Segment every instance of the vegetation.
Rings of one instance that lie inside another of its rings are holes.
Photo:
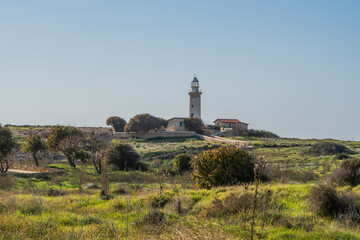
[[[168,124],[166,120],[161,118],[155,117],[149,114],[139,114],[130,119],[128,124],[126,124],[125,129],[126,132],[137,132],[135,133],[144,132],[149,132],[150,130],[159,131],[162,127],[166,128]]]
[[[274,133],[273,133],[269,131],[262,130],[248,129],[250,130],[235,129],[235,135],[240,136],[247,137],[264,138],[279,138],[279,136]]]
[[[228,147],[222,147],[217,149],[206,151],[195,156],[194,157],[191,163],[193,169],[192,177],[198,187],[210,189],[210,188],[218,186],[224,186],[250,182],[254,180],[254,160],[248,152],[236,148]]]
[[[203,134],[203,123],[201,119],[197,118],[186,118],[188,119],[184,119],[184,122],[185,128],[191,131],[194,131],[199,134]]]
[[[42,139],[41,135],[37,134],[38,135],[32,135],[28,136],[23,144],[22,148],[25,153],[27,153],[31,154],[32,158],[34,159],[36,167],[37,166],[39,166],[38,158],[38,154],[41,152],[44,152],[47,148],[46,143],[44,139]]]
[[[115,116],[111,116],[113,117],[109,117],[106,121],[106,125],[109,126],[111,126],[114,132],[124,132],[124,128],[126,124],[126,121],[122,118]]]
[[[139,160],[140,158],[139,154],[129,145],[127,144],[117,143],[110,148],[107,154],[108,162],[111,164],[115,165],[120,170],[139,170],[140,167],[141,169],[141,164]]]
[[[352,186],[356,186],[360,184],[360,159],[350,159],[352,160],[347,160],[343,162],[342,162],[341,166],[334,171],[329,177],[329,181],[342,185],[347,184]]]
[[[0,126],[0,173],[5,173],[8,171],[9,165],[9,160],[8,158],[10,154],[15,148],[17,145],[15,140],[10,130],[8,128]]]
[[[191,169],[191,163],[190,165],[191,157],[187,154],[180,154],[176,156],[173,161],[173,166],[172,171],[176,173],[181,175],[182,173],[186,171],[190,171]]]
[[[332,181],[338,185],[324,185],[323,182],[344,165],[351,166],[343,169],[352,169],[351,174],[356,172],[357,166],[356,162],[349,164],[333,155],[311,155],[303,153],[320,141],[313,139],[302,140],[298,139],[242,137],[233,138],[248,141],[251,148],[244,155],[251,157],[252,166],[246,172],[258,174],[254,183],[252,180],[243,182],[238,180],[207,189],[198,189],[188,174],[176,175],[169,174],[178,160],[180,153],[199,160],[202,155],[212,156],[210,163],[224,163],[230,161],[241,158],[242,154],[231,154],[231,150],[239,150],[203,141],[195,137],[173,138],[111,140],[83,132],[79,138],[77,147],[93,157],[92,150],[104,162],[100,164],[102,171],[100,176],[93,162],[86,162],[74,169],[63,162],[62,154],[47,153],[41,164],[61,172],[40,175],[22,174],[10,172],[0,177],[0,239],[196,239],[360,239],[359,223],[359,186],[341,181]],[[131,152],[138,153],[137,162],[146,164],[150,168],[145,172],[120,170],[113,165],[106,168],[108,158],[100,156],[119,144],[131,146]],[[350,156],[350,161],[360,157],[356,151],[360,146],[360,142],[329,140],[328,141],[340,144],[355,152]],[[268,182],[259,181],[259,169],[263,165],[253,159],[267,159],[266,173],[269,178]],[[211,179],[215,176],[219,179],[233,176],[232,169],[225,166],[226,173],[216,175],[219,169],[208,171]],[[16,140],[20,143],[27,139],[16,136]],[[223,154],[222,148],[230,148]],[[209,170],[214,166],[208,164]]]
[[[322,155],[326,155],[345,154],[353,154],[354,152],[343,145],[338,143],[326,141],[320,141],[312,146],[309,150],[308,152],[309,154],[318,156]]]
[[[84,148],[82,139],[83,135],[81,131],[74,127],[68,126],[55,126],[51,128],[50,135],[47,142],[50,150],[62,152],[67,159],[71,167],[76,168],[76,160],[80,160],[85,163],[89,158],[89,154],[82,149]]]
[[[89,155],[92,162],[96,170],[100,175],[102,171],[102,159],[104,159],[106,154],[106,151],[110,144],[99,136],[99,134],[98,134],[93,131],[90,132],[86,133],[85,134],[85,149]]]

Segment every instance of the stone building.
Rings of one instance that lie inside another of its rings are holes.
[[[168,124],[167,131],[186,131],[185,125],[184,124],[184,120],[187,118],[175,117],[173,118],[172,118],[168,120]]]
[[[217,119],[214,121],[214,125],[223,128],[228,128],[242,130],[247,130],[249,124],[245,123],[242,122],[237,119]]]

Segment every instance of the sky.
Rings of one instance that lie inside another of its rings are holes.
[[[164,118],[188,116],[189,90],[192,77],[197,74],[202,92],[202,118],[205,123],[211,123],[218,118],[236,118],[249,124],[249,128],[268,130],[276,133],[282,137],[307,138],[331,138],[347,140],[360,140],[360,93],[360,1],[306,0],[302,1],[214,0],[134,0],[130,1],[112,0],[31,0],[0,0],[0,123],[5,124],[104,126],[108,116],[119,116],[128,121],[133,116],[140,113],[147,113]]]

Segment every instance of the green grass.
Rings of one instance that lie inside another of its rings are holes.
[[[252,216],[250,209],[240,209],[241,202],[236,204],[237,197],[254,193],[255,185],[245,185],[214,188],[210,190],[196,189],[188,175],[174,177],[157,174],[163,165],[172,165],[172,157],[165,159],[155,158],[160,155],[185,151],[190,154],[195,154],[212,145],[196,138],[180,138],[176,139],[128,140],[124,142],[131,144],[143,157],[149,163],[155,159],[161,162],[159,167],[152,167],[150,172],[120,172],[109,169],[110,193],[114,197],[106,201],[99,197],[100,189],[84,189],[79,193],[79,170],[74,170],[66,163],[54,163],[46,166],[66,171],[62,174],[51,179],[13,178],[15,182],[11,190],[0,190],[0,239],[180,239],[248,239],[250,234],[250,224]],[[326,177],[343,160],[337,160],[332,156],[311,156],[303,152],[319,140],[281,139],[252,139],[236,138],[249,141],[250,145],[254,146],[252,153],[256,156],[264,156],[272,167],[287,170],[312,171],[319,177],[313,180],[302,182],[281,179],[259,185],[259,204],[256,217],[256,233],[263,239],[360,239],[360,231],[357,225],[347,224],[339,220],[321,217],[310,211],[308,197],[310,189],[323,181]],[[100,177],[91,164],[84,166],[80,166],[83,187],[88,183],[100,183]],[[165,215],[164,221],[157,224],[149,223],[146,216],[155,211],[162,211]],[[360,142],[340,142],[355,151],[360,147]],[[342,191],[352,191],[360,196],[360,187],[342,187]],[[228,212],[215,204],[220,202],[224,207],[238,208],[238,212]],[[48,196],[48,189],[56,189],[63,194],[56,196]],[[0,179],[0,186],[8,180],[7,178]],[[181,215],[177,212],[180,200],[181,206]],[[211,216],[209,210],[218,213]],[[358,153],[350,157],[359,157]],[[271,197],[265,201],[267,194]]]

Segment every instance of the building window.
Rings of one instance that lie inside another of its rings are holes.
[[[182,128],[183,122],[178,123],[180,124],[180,128],[181,126]]]
[[[194,106],[195,105],[192,105],[192,109]]]

